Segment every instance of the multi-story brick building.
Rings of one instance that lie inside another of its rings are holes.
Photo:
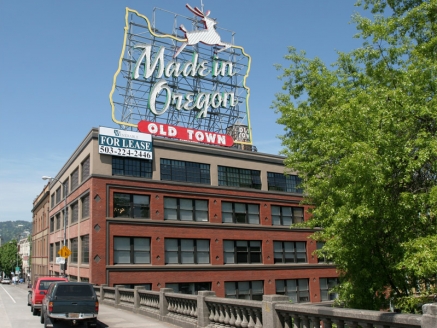
[[[233,148],[228,148],[153,137],[153,159],[149,160],[99,154],[98,129],[92,129],[50,184],[50,206],[48,226],[49,273],[56,275],[63,273],[55,261],[64,238],[63,211],[67,195],[67,224],[65,232],[71,254],[68,259],[66,274],[73,280],[87,281],[97,284],[140,286],[154,290],[169,286],[180,292],[193,293],[199,290],[214,290],[219,297],[230,297],[260,299],[262,294],[287,294],[296,302],[328,300],[327,288],[337,279],[335,266],[313,256],[318,244],[308,238],[314,230],[299,228],[290,228],[290,224],[308,220],[307,207],[300,204],[303,194],[298,188],[299,178],[294,173],[284,175],[283,157]]]

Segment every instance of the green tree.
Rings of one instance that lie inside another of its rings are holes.
[[[430,284],[435,286],[437,269],[437,101],[435,96],[437,89],[437,0],[366,0],[357,4],[373,12],[373,20],[356,14],[352,16],[359,32],[357,36],[363,39],[363,46],[349,53],[339,53],[337,62],[328,68],[319,58],[309,59],[291,46],[285,58],[291,62],[289,67],[277,67],[282,71],[283,91],[276,96],[273,106],[281,115],[277,122],[283,125],[285,133],[281,138],[287,167],[298,169],[303,180],[307,203],[314,205],[309,227],[323,227],[322,231],[315,233],[312,238],[326,242],[321,252],[335,261],[342,280],[337,289],[340,299],[348,307],[370,309],[377,309],[387,304],[387,296],[397,300],[411,296],[418,285],[426,293]]]
[[[0,268],[4,271],[5,275],[9,277],[11,276],[11,272],[15,272],[15,268],[17,265],[17,259],[18,261],[18,266],[22,268],[22,264],[21,257],[19,256],[17,257],[18,248],[17,247],[17,241],[15,240],[11,240],[11,241],[5,244],[0,247]]]

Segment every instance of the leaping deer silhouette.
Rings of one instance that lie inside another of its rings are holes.
[[[180,29],[185,33],[186,41],[178,49],[175,54],[173,58],[177,57],[187,45],[194,45],[200,42],[209,45],[216,45],[223,46],[223,48],[219,49],[217,53],[225,50],[231,47],[232,45],[228,43],[222,42],[220,36],[217,32],[215,28],[216,23],[214,19],[208,17],[210,13],[209,9],[205,14],[197,7],[193,8],[188,4],[186,4],[187,9],[196,15],[200,17],[203,22],[206,28],[202,30],[191,31],[187,31],[183,25],[180,25]]]

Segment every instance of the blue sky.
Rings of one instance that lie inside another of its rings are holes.
[[[44,186],[43,175],[55,176],[62,166],[91,128],[100,126],[117,127],[112,121],[109,94],[120,54],[123,38],[125,7],[132,8],[149,17],[156,7],[187,15],[186,0],[117,0],[66,0],[62,1],[46,0],[0,1],[0,120],[1,124],[0,145],[0,221],[17,220],[32,220],[32,202]],[[204,9],[211,11],[210,17],[217,18],[218,26],[236,32],[235,44],[242,46],[253,59],[247,86],[251,88],[250,111],[254,144],[259,152],[278,154],[281,148],[280,140],[276,137],[284,131],[276,122],[277,116],[271,106],[275,93],[281,92],[282,82],[277,79],[279,73],[273,64],[287,64],[283,59],[289,45],[306,52],[309,58],[319,57],[328,65],[336,60],[336,51],[349,51],[359,46],[362,41],[352,38],[356,31],[355,26],[350,23],[352,14],[362,9],[354,7],[354,0],[317,1],[313,0],[272,0],[268,1],[252,0],[203,0]],[[190,0],[190,6],[201,6],[200,0]]]

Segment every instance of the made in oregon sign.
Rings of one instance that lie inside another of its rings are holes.
[[[200,142],[202,138],[212,143],[208,133],[212,133],[217,136],[217,140],[222,140],[222,135],[230,135],[231,130],[235,125],[246,126],[248,131],[244,139],[232,139],[235,143],[252,144],[249,107],[250,89],[245,85],[250,70],[251,60],[242,47],[223,40],[227,30],[220,30],[215,20],[210,17],[210,11],[205,11],[187,4],[186,9],[190,16],[170,15],[165,10],[154,12],[153,21],[134,10],[126,8],[123,44],[117,71],[114,76],[110,97],[113,121],[125,129],[143,127],[151,122],[165,126],[173,126],[198,131],[196,140],[189,140]],[[224,146],[233,145],[228,142]],[[189,130],[185,135],[191,135]]]

